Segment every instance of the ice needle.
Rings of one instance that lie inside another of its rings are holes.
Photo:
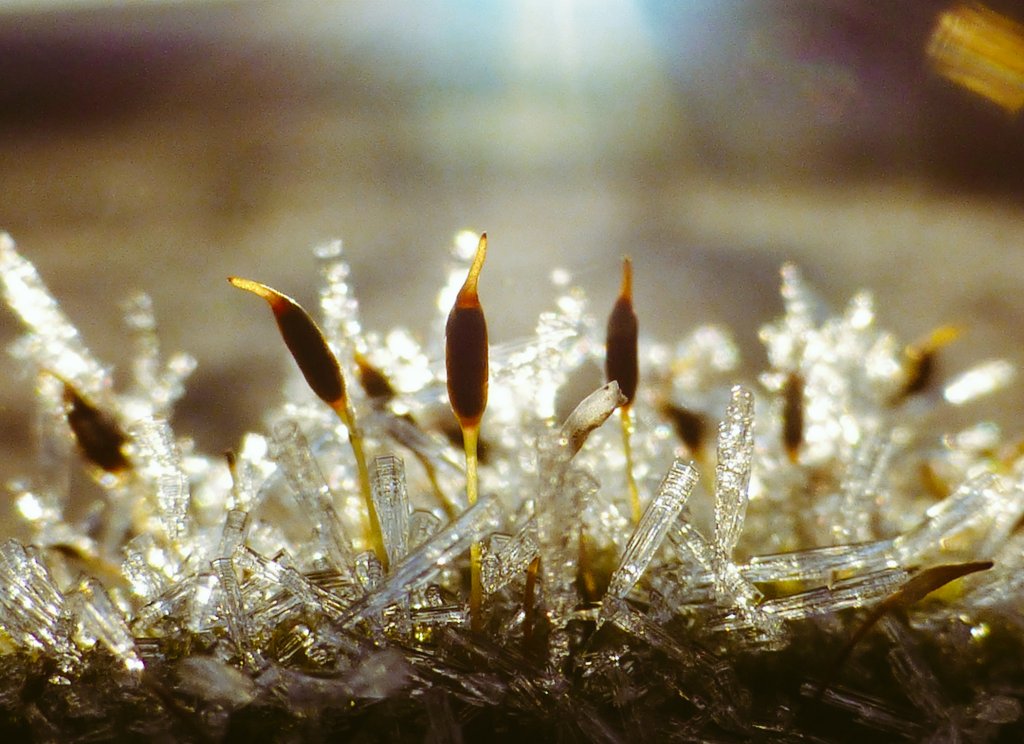
[[[357,369],[357,378],[372,403],[381,408],[387,410],[390,403],[396,396],[396,392],[386,374],[371,363],[365,355],[355,352],[354,359]],[[436,468],[429,455],[420,449],[413,448],[413,452],[423,468],[436,498],[452,520],[458,515],[456,508],[441,487]],[[410,425],[419,428],[411,414],[397,414],[388,410],[389,415],[393,415],[406,420]]]

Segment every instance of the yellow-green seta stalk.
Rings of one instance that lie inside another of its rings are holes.
[[[466,465],[466,491],[468,504],[472,507],[478,499],[477,457],[480,423],[487,403],[488,381],[488,347],[486,322],[477,291],[478,278],[486,256],[487,237],[485,232],[480,238],[475,257],[465,281],[457,296],[446,325],[446,352],[447,386],[451,406],[462,431]],[[471,626],[477,631],[482,625],[481,546],[475,541],[471,547],[471,583],[470,606]]]

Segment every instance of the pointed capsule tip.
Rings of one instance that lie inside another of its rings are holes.
[[[632,301],[632,262],[630,256],[623,256],[622,280],[620,292],[620,296],[628,300]]]
[[[393,399],[395,395],[395,391],[387,377],[381,370],[374,366],[366,356],[358,351],[354,351],[353,356],[357,371],[357,376],[361,385],[371,400],[383,402]]]
[[[286,295],[266,285],[256,281],[231,275],[228,279],[229,283],[238,288],[254,294],[268,302],[275,312],[288,306],[297,305],[296,302]]]
[[[269,287],[258,282],[248,279],[236,276],[228,276],[228,282],[237,288],[251,292],[261,297],[266,298],[275,294]]]
[[[460,306],[473,305],[478,304],[477,295],[477,286],[479,275],[485,262],[487,247],[487,233],[483,232],[480,237],[475,255],[464,284],[458,293],[457,302]]]
[[[952,343],[962,336],[965,330],[963,326],[954,324],[950,324],[941,326],[933,330],[924,341],[917,345],[927,350],[937,350],[946,346]]]

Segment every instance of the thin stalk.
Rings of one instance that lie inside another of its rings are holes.
[[[474,542],[471,546],[471,566],[470,612],[471,626],[473,630],[480,630],[482,626],[482,600],[483,596],[482,579],[482,551],[480,542]],[[467,477],[466,484],[466,494],[469,507],[475,506],[478,498],[478,476],[477,471],[479,426],[463,428],[463,435]]]
[[[627,405],[619,408],[624,455],[626,463],[625,468],[626,472],[627,486],[630,498],[631,514],[632,521],[634,525],[639,523],[641,515],[641,507],[638,488],[634,475],[634,464],[631,441],[634,428],[631,413],[631,406]]]
[[[350,444],[356,464],[360,490],[366,507],[366,528],[371,547],[385,571],[389,571],[389,562],[378,517],[372,496],[371,482],[366,459],[361,432],[357,425],[351,405],[347,399],[331,405],[348,430]]]
[[[486,408],[488,388],[488,345],[486,321],[477,290],[478,279],[486,257],[487,235],[482,233],[475,257],[466,279],[457,296],[446,325],[446,358],[447,386],[450,403],[463,435],[467,477],[466,493],[468,505],[472,507],[477,501],[478,491],[477,468],[480,423]],[[476,631],[482,627],[482,607],[481,550],[479,543],[474,542],[471,547],[471,584],[470,609],[471,627]]]

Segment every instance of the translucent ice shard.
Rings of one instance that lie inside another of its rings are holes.
[[[818,615],[835,613],[845,609],[868,606],[884,600],[900,588],[910,578],[910,572],[904,569],[886,569],[880,571],[834,582],[829,585],[763,602],[760,608],[763,612],[784,620],[795,620]]]
[[[362,329],[359,317],[359,307],[349,282],[351,272],[348,264],[344,259],[343,241],[335,240],[319,245],[314,252],[320,263],[324,284],[320,294],[320,306],[323,320],[321,326],[329,343],[336,349],[344,349],[355,339],[361,338]]]
[[[950,403],[956,405],[962,405],[1007,386],[1013,381],[1016,371],[1011,363],[1002,359],[994,359],[982,363],[966,371],[947,383],[943,391],[943,397]]]
[[[177,353],[164,362],[160,349],[152,301],[148,294],[139,292],[128,298],[123,304],[126,323],[133,336],[134,352],[132,359],[132,386],[129,393],[124,399],[124,415],[128,421],[148,416],[162,418],[169,417],[174,404],[184,393],[184,383],[196,366],[196,360],[188,354]]]
[[[189,528],[189,509],[190,495],[188,478],[185,472],[181,454],[170,425],[165,421],[157,419],[148,419],[139,422],[133,426],[130,433],[136,452],[138,471],[152,486],[156,516],[168,540],[175,546]]]
[[[712,577],[715,598],[719,609],[728,618],[721,628],[752,630],[755,640],[773,645],[784,636],[779,618],[760,609],[763,595],[748,579],[743,576],[737,566],[730,561],[723,562],[696,528],[681,518],[669,533],[669,538],[679,558],[687,568],[686,572],[696,569],[695,573]]]
[[[624,599],[653,560],[666,535],[673,525],[691,493],[698,479],[698,474],[694,465],[675,460],[644,513],[625,550],[618,566],[611,577],[607,591],[608,596]]]
[[[390,411],[372,410],[362,418],[368,429],[378,428],[384,431],[398,443],[414,452],[421,461],[425,460],[436,466],[442,466],[453,471],[459,471],[464,467],[463,463],[451,455],[450,448],[436,441],[418,426],[406,418],[392,413]]]
[[[189,590],[185,596],[184,618],[188,629],[195,633],[210,632],[222,627],[224,623],[221,613],[221,599],[222,587],[213,569],[200,571],[187,582],[179,582],[178,586],[186,586]]]
[[[570,466],[573,458],[581,449],[588,436],[604,422],[625,400],[616,383],[612,382],[600,388],[586,397],[567,418],[557,435],[543,444],[538,459],[540,486],[537,502],[536,532],[545,592],[546,611],[553,616],[563,616],[576,602],[577,595],[575,586],[580,548],[581,513],[586,497],[597,489],[597,483],[586,472],[574,472]]]
[[[40,474],[30,480],[20,479],[10,484],[8,488],[19,494],[17,507],[22,516],[36,529],[44,529],[63,517],[69,499],[73,438],[68,436],[69,425],[64,401],[65,385],[55,377],[48,375],[40,375],[37,382],[34,416],[34,433],[36,441],[36,458],[39,466]]]
[[[536,381],[534,389],[535,406],[538,416],[546,419],[554,416],[557,391],[564,383],[569,371],[579,363],[577,345],[583,331],[583,320],[577,303],[560,303],[558,312],[542,313],[538,319],[535,334],[538,341],[536,354],[537,358],[534,366]]]
[[[776,369],[784,370],[798,369],[803,340],[806,333],[815,326],[825,314],[822,301],[805,282],[801,273],[795,265],[787,263],[781,268],[782,284],[781,292],[785,305],[785,314],[781,320],[762,329],[759,335],[767,348],[770,364]]]
[[[30,648],[44,650],[66,666],[74,665],[79,659],[79,653],[70,639],[69,616],[63,594],[59,590],[49,571],[33,550],[27,549],[15,540],[8,540],[0,546],[0,584],[4,589],[0,594],[0,608],[3,625],[9,633]]]
[[[393,456],[379,456],[375,460],[372,478],[372,493],[389,561],[393,565],[398,563],[408,551],[408,544],[410,512],[406,484],[404,463],[401,458]]]
[[[695,673],[706,686],[713,700],[712,715],[717,719],[734,723],[737,716],[745,706],[743,692],[736,679],[735,672],[729,665],[720,662],[711,654],[697,645],[685,645],[678,642],[660,626],[630,606],[626,601],[609,596],[605,610],[608,621],[673,659],[683,670]]]
[[[420,509],[414,510],[410,518],[410,523],[408,544],[409,548],[417,548],[438,531],[442,525],[442,520],[437,516],[431,512]]]
[[[235,556],[238,565],[258,577],[265,586],[274,589],[281,589],[294,600],[294,604],[282,600],[286,598],[272,596],[264,598],[262,606],[254,608],[253,613],[254,617],[261,614],[272,616],[278,613],[284,614],[296,604],[313,614],[321,613],[332,618],[345,610],[349,600],[355,593],[354,585],[343,583],[342,588],[346,594],[337,594],[318,585],[289,565],[283,557],[273,561],[258,554],[250,548],[244,548]]]
[[[837,541],[843,543],[865,542],[873,539],[872,524],[876,519],[879,505],[882,500],[882,484],[895,448],[891,435],[887,436],[869,433],[862,440],[856,450],[843,483],[837,515],[838,521],[834,529]]]
[[[177,624],[182,624],[186,622],[188,609],[191,605],[199,577],[190,577],[173,584],[158,596],[150,601],[137,612],[132,623],[133,630],[138,634],[148,632],[153,628],[163,622],[171,622]]]
[[[542,492],[537,517],[537,537],[543,578],[545,611],[552,617],[565,617],[578,601],[578,594],[576,581],[579,570],[581,531],[581,521],[579,516],[588,500],[597,492],[599,484],[587,472],[571,471],[557,476],[557,485],[553,484],[550,491]]]
[[[244,605],[240,588],[231,558],[218,558],[211,562],[219,583],[221,607],[227,624],[229,636],[234,644],[245,668],[254,671],[261,667],[261,661],[254,646],[249,618]]]
[[[747,506],[753,447],[753,397],[752,392],[736,385],[731,392],[731,400],[718,432],[718,463],[716,469],[715,498],[715,550],[723,560],[731,560],[731,556],[742,529]]]
[[[77,616],[81,634],[105,645],[122,664],[130,671],[140,671],[145,667],[137,652],[133,638],[120,611],[116,608],[103,586],[96,579],[86,578],[81,581],[70,598],[73,612]]]
[[[163,571],[167,564],[166,554],[157,546],[152,533],[144,533],[133,538],[126,544],[123,550],[125,558],[122,563],[122,573],[128,581],[134,594],[147,603],[163,592],[167,587],[167,577]]]
[[[206,656],[192,656],[181,661],[176,667],[181,689],[200,699],[232,709],[248,704],[255,698],[257,691],[255,682],[246,674],[214,657]]]
[[[819,698],[825,704],[851,713],[854,717],[855,721],[871,729],[899,736],[904,739],[920,740],[924,732],[920,724],[915,720],[908,718],[882,698],[832,685],[823,691],[816,684],[806,683],[801,688],[801,694],[807,698]]]
[[[384,570],[380,562],[372,551],[365,551],[357,554],[355,564],[355,575],[360,585],[367,591],[371,591],[377,588],[380,584],[384,575]]]
[[[788,581],[831,581],[834,575],[846,571],[866,573],[888,567],[895,568],[893,540],[881,540],[867,543],[821,547],[787,553],[754,556],[740,568],[745,578],[751,582]]]
[[[247,512],[240,510],[234,509],[228,511],[217,551],[217,557],[231,558],[244,542],[249,529],[249,516]]]
[[[974,557],[985,559],[996,557],[1007,545],[1024,517],[1024,477],[1018,476],[1017,481],[1011,485],[1001,482],[1001,486],[1007,485],[990,492],[990,499],[987,505],[986,514],[988,521],[986,528],[979,537]]]
[[[946,719],[950,712],[950,702],[942,692],[942,687],[930,665],[923,656],[910,631],[897,619],[890,617],[882,618],[880,625],[893,644],[888,654],[892,672],[901,687],[917,708],[935,722]]]
[[[669,534],[669,539],[683,568],[688,575],[705,579],[713,582],[720,566],[712,548],[697,529],[690,523],[682,519],[677,522],[674,529]]]
[[[8,234],[0,232],[0,282],[6,303],[21,319],[30,333],[29,352],[39,368],[56,372],[82,390],[94,395],[110,387],[109,373],[92,355],[83,343],[78,331],[66,317],[38,274],[34,266],[17,252],[14,242]]]
[[[443,605],[435,607],[419,607],[411,610],[411,622],[417,625],[429,627],[433,629],[448,625],[457,626],[462,626],[466,624],[469,618],[468,607],[463,605]]]
[[[340,620],[342,624],[359,620],[373,614],[381,612],[389,605],[401,600],[412,590],[424,584],[450,563],[473,543],[499,527],[501,520],[501,507],[494,499],[484,496],[456,520],[411,553],[395,567],[380,586],[373,592],[347,610]]]
[[[339,570],[351,572],[354,562],[353,546],[344,532],[333,503],[333,497],[306,440],[295,421],[284,421],[275,427],[272,442],[272,455],[281,468],[297,499],[311,520],[320,545]]]
[[[522,576],[531,562],[538,554],[535,520],[531,520],[512,537],[493,536],[489,547],[484,556],[482,566],[482,579],[485,592],[494,593],[505,587],[516,578]]]
[[[967,480],[950,496],[927,510],[926,517],[918,526],[895,539],[894,546],[898,559],[905,565],[920,563],[925,557],[945,553],[963,553],[964,557],[974,557],[973,543],[969,542],[958,550],[958,544],[953,540],[954,536],[968,533],[991,516],[991,510],[1002,502],[996,492],[999,478],[991,473],[982,473]]]
[[[251,513],[257,511],[269,489],[257,487],[274,471],[275,467],[269,457],[269,444],[266,438],[259,434],[247,433],[243,438],[237,455],[229,456],[229,466],[232,479],[231,497],[226,504],[227,508],[246,511]]]

